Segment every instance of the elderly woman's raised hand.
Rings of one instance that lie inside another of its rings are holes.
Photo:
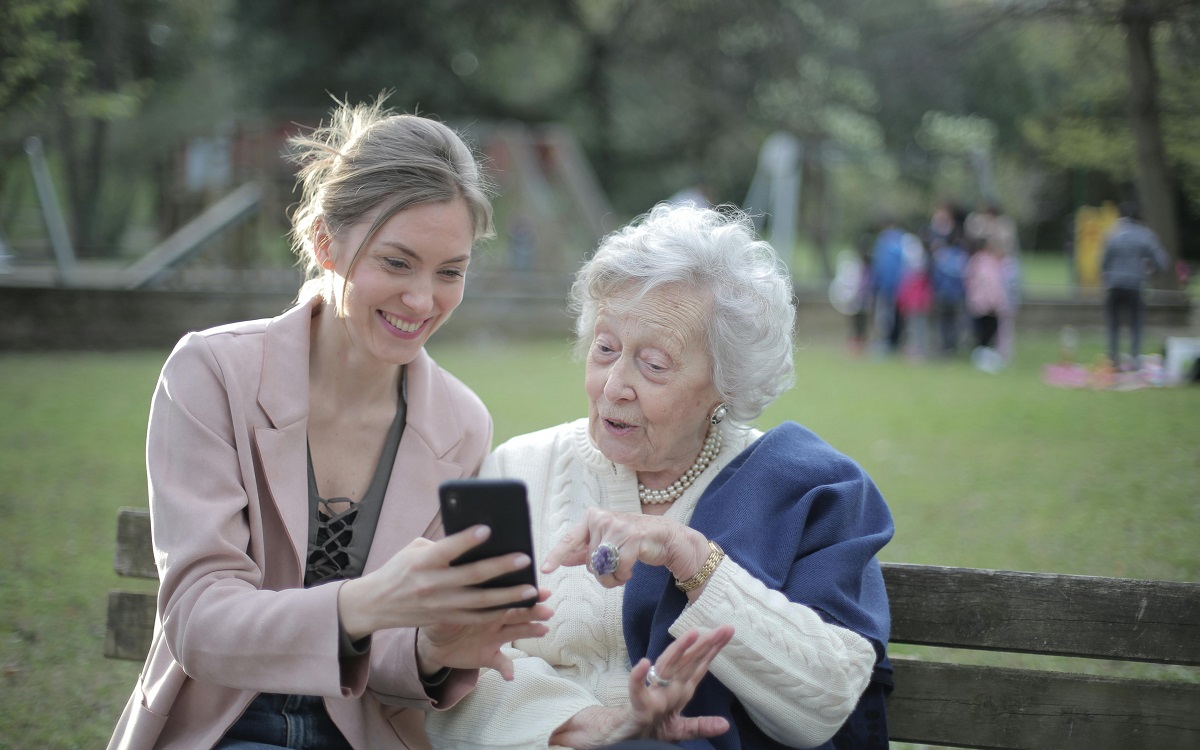
[[[655,515],[608,511],[593,507],[588,509],[583,521],[568,531],[547,555],[541,569],[546,574],[561,566],[585,565],[605,588],[619,587],[631,579],[634,563],[640,561],[648,565],[667,567],[677,580],[687,580],[699,570],[710,553],[707,540],[701,533],[672,519]],[[612,546],[602,551],[602,560],[611,560],[615,549],[616,567],[610,572],[593,567],[592,562],[597,549],[603,545]]]
[[[728,721],[720,716],[686,717],[681,714],[712,661],[733,636],[733,626],[722,626],[709,632],[690,631],[667,647],[654,664],[644,658],[633,667],[629,681],[630,704],[617,708],[595,707],[584,709],[561,726],[551,738],[551,744],[590,749],[631,738],[651,738],[669,742],[681,742],[691,739],[717,736],[729,730]]]

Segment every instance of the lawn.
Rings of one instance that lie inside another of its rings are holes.
[[[963,362],[919,363],[850,358],[835,342],[803,343],[797,354],[797,385],[762,417],[763,427],[788,419],[802,422],[863,464],[880,486],[895,515],[897,534],[883,555],[886,560],[1118,576],[1200,581],[1200,388],[1151,389],[1131,392],[1066,391],[1039,382],[1040,366],[1058,357],[1054,337],[1022,336],[1015,365],[993,377],[976,371]],[[110,587],[137,587],[111,571],[117,507],[145,504],[143,441],[149,397],[165,352],[120,354],[0,355],[0,514],[3,518],[0,593],[0,747],[54,749],[103,747],[141,665],[102,659],[105,594]],[[430,346],[435,358],[478,391],[494,412],[497,440],[584,414],[582,370],[570,357],[567,342],[495,342]],[[1085,333],[1080,356],[1089,361],[1102,350],[1099,337]]]

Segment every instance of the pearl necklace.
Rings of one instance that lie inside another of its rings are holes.
[[[676,481],[665,489],[657,490],[648,489],[642,483],[638,482],[638,495],[641,502],[647,504],[662,504],[674,501],[683,494],[718,455],[722,446],[722,438],[719,426],[713,425],[709,430],[702,449],[691,467]]]

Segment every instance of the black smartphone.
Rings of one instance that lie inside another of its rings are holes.
[[[456,565],[522,551],[534,560],[529,510],[525,483],[519,480],[505,479],[463,479],[443,482],[439,487],[439,497],[443,524],[446,535],[456,533],[477,524],[484,524],[491,528],[491,536],[485,541],[452,562]],[[537,586],[533,562],[528,567],[499,576],[482,583],[481,587],[506,587],[524,584]],[[503,605],[505,607],[532,606],[537,602],[534,598]]]

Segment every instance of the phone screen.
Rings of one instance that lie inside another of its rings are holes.
[[[438,488],[444,529],[447,536],[478,524],[485,524],[491,528],[491,536],[482,544],[470,550],[452,563],[456,565],[522,551],[534,559],[529,512],[525,485],[522,481],[506,479],[466,479],[443,482]],[[482,587],[505,587],[524,584],[537,586],[533,563],[529,567],[499,576],[482,583]],[[535,600],[523,600],[506,606],[533,606]]]

